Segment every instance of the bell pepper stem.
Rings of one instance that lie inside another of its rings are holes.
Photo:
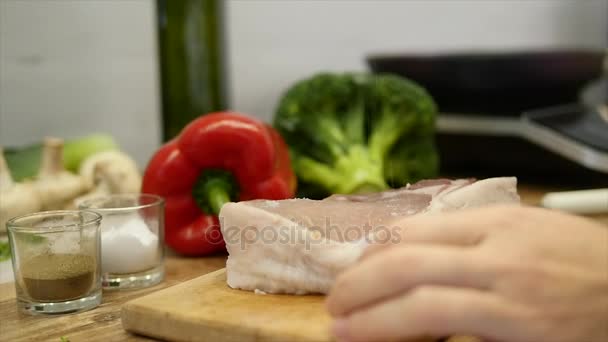
[[[216,169],[207,169],[201,174],[194,187],[192,194],[198,206],[207,214],[217,215],[223,205],[238,198],[238,187],[234,176],[228,171]]]
[[[231,201],[230,196],[226,188],[222,183],[218,182],[214,182],[211,184],[209,184],[207,191],[207,200],[213,214],[218,214],[222,206],[227,203]]]

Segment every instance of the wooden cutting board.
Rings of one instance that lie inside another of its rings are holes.
[[[124,328],[130,331],[149,336],[178,341],[189,341],[200,340],[221,342],[246,341],[332,341],[329,334],[330,318],[324,308],[324,296],[262,295],[247,291],[234,290],[227,286],[225,268],[129,302],[122,306],[122,323]]]
[[[262,295],[247,291],[234,290],[227,286],[225,268],[183,283],[128,302],[122,308],[122,324],[126,330],[148,336],[176,341],[199,341],[230,342],[253,341],[313,341],[318,342],[333,341],[329,334],[330,319],[324,307],[324,296]],[[455,341],[472,341],[467,339]]]
[[[316,295],[301,296],[260,294],[228,288],[226,281],[226,272],[225,268],[128,302],[122,306],[122,323],[125,330],[148,336],[174,341],[206,341],[221,342],[262,341],[283,342],[287,341],[300,342],[313,342],[333,341],[329,333],[331,319],[326,312],[324,305],[324,296]],[[452,337],[446,342],[479,342],[479,340],[471,337]],[[424,339],[415,342],[429,342],[432,340]]]

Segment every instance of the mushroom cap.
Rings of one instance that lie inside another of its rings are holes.
[[[79,172],[84,182],[87,189],[91,190],[99,186],[100,183],[105,182],[109,187],[110,193],[136,193],[140,191],[141,187],[142,178],[136,163],[132,158],[123,152],[115,150],[110,150],[97,153],[86,159],[81,165]]]

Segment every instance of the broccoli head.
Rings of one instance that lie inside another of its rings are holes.
[[[434,101],[424,89],[410,80],[390,74],[345,73],[341,74],[323,73],[295,83],[282,97],[275,114],[274,125],[288,143],[294,168],[299,180],[299,195],[318,198],[334,193],[354,193],[384,190],[389,187],[399,187],[422,178],[435,177],[438,167],[438,158],[434,143],[434,123],[437,110]]]

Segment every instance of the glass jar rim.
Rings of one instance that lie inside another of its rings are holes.
[[[80,230],[92,225],[99,225],[103,217],[97,212],[90,210],[53,210],[51,211],[44,211],[26,214],[15,217],[6,222],[6,228],[10,231],[17,231],[43,233],[49,232],[68,231]],[[79,222],[59,224],[51,224],[53,223],[33,226],[18,222],[28,219],[32,219],[36,217],[45,218],[43,217],[64,216],[69,215],[82,217],[83,214],[88,216],[87,218],[83,218],[83,222]]]
[[[157,195],[144,193],[126,193],[124,194],[119,194],[101,195],[81,202],[77,207],[81,210],[85,210],[94,211],[100,213],[111,213],[135,211],[156,206],[163,206],[165,201],[163,197]],[[143,198],[151,201],[148,203],[127,206],[101,207],[95,206],[95,203],[102,203],[114,199],[141,199]]]

